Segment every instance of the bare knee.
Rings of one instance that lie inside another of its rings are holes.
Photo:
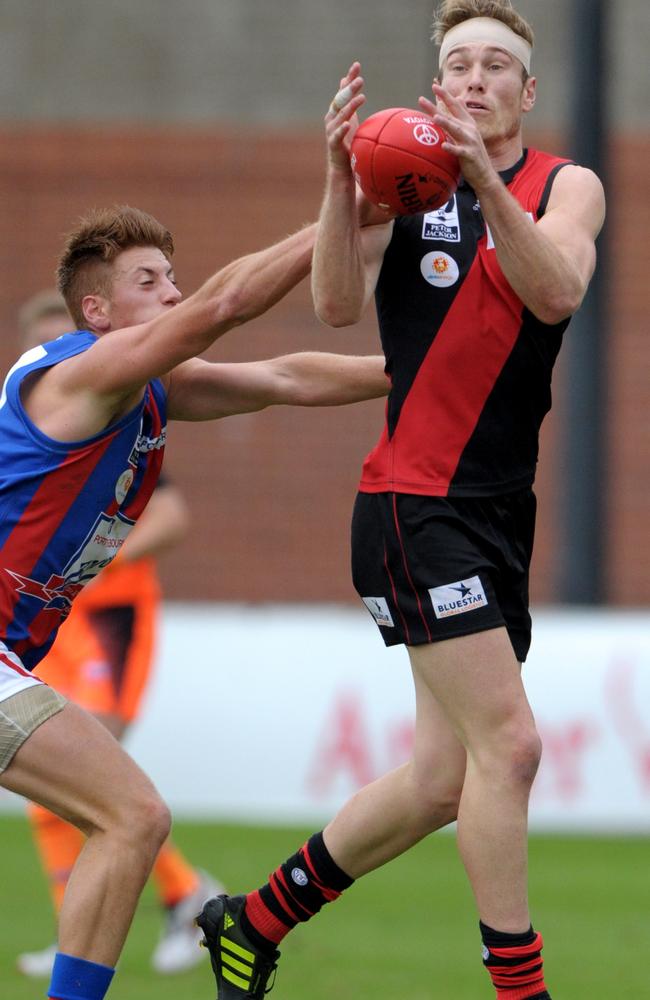
[[[147,858],[154,858],[168,835],[171,827],[171,815],[167,806],[153,785],[140,771],[128,788],[116,791],[111,797],[111,801],[104,803],[86,826],[85,833],[89,836],[96,834],[103,834],[118,842],[122,849],[133,851]]]
[[[541,740],[532,719],[530,722],[513,722],[504,727],[499,735],[494,753],[496,760],[492,759],[488,766],[521,787],[530,789],[536,776],[540,762],[542,749]]]
[[[171,815],[168,807],[153,786],[146,793],[140,796],[135,806],[130,812],[129,823],[129,829],[132,839],[144,844],[148,844],[153,854],[157,854],[159,849],[168,836],[171,828]]]

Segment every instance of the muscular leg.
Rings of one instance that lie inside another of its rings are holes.
[[[366,786],[351,798],[324,830],[325,842],[337,865],[353,878],[358,878],[402,853],[430,833],[452,822],[456,817],[465,772],[466,758],[464,747],[426,684],[414,670],[416,701],[415,743],[412,758],[405,764]]]
[[[156,855],[169,830],[170,815],[151,782],[100,723],[75,705],[68,703],[63,710],[38,727],[22,746],[0,779],[3,786],[39,803],[80,828],[88,838],[71,874],[59,919],[59,948],[61,952],[113,967],[119,956],[140,895]]]
[[[467,766],[458,815],[458,845],[476,900],[481,921],[500,931],[515,933],[526,931],[530,925],[527,897],[527,818],[529,794],[539,764],[541,745],[520,676],[520,666],[516,660],[505,629],[501,628],[425,646],[411,647],[409,651],[414,672],[435,696],[467,751]]]

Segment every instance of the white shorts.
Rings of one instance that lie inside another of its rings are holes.
[[[62,710],[66,703],[66,699],[24,668],[18,656],[9,650],[5,644],[0,641],[0,774],[7,768],[22,745],[40,725]]]
[[[10,650],[4,643],[0,640],[0,702],[29,687],[44,683],[27,670],[18,656]]]

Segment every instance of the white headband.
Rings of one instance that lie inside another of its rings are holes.
[[[530,73],[532,46],[522,37],[514,32],[500,20],[487,17],[474,17],[461,22],[447,31],[441,44],[439,58],[439,67],[442,68],[451,50],[461,45],[471,43],[488,43],[504,50],[521,62],[528,73]]]

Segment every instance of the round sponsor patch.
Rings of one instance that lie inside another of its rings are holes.
[[[120,475],[115,486],[115,495],[116,501],[120,504],[123,502],[133,482],[134,476],[133,470],[129,468]]]
[[[304,886],[308,884],[308,878],[305,872],[299,867],[292,868],[291,876],[293,881],[300,886]]]
[[[459,268],[455,260],[450,255],[443,251],[434,251],[427,254],[422,258],[420,266],[422,275],[428,283],[437,287],[449,287],[457,281],[459,276]]]

